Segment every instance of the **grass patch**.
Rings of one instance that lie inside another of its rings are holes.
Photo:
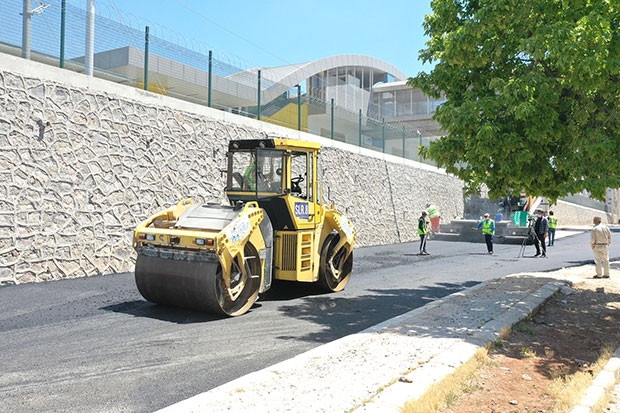
[[[520,321],[514,326],[514,330],[518,332],[527,334],[532,336],[537,334],[537,331],[531,327],[528,323],[524,321]]]
[[[522,358],[532,358],[536,357],[536,354],[534,350],[527,346],[526,346],[522,348],[521,347],[520,354]]]
[[[510,336],[511,332],[511,328],[506,326],[500,330],[498,337],[502,340],[505,340]]]
[[[439,382],[434,384],[418,399],[407,402],[401,410],[401,413],[424,413],[435,412],[449,407],[456,402],[461,394],[471,392],[477,386],[472,380],[475,376],[476,372],[482,367],[492,362],[488,355],[488,350],[485,348],[480,348],[470,360],[460,366],[451,374]]]
[[[613,355],[613,349],[606,347],[600,354],[596,362],[590,366],[590,371],[578,372],[569,376],[556,378],[550,387],[550,393],[556,401],[553,408],[552,413],[557,413],[569,411],[578,404],[592,383],[597,374],[602,371],[606,364]],[[609,402],[611,395],[609,394],[599,400],[593,411],[603,411],[605,407]]]
[[[495,349],[499,349],[503,347],[503,342],[509,337],[512,330],[508,327],[503,327],[500,331],[497,338],[488,343],[487,342],[486,349],[488,350]]]

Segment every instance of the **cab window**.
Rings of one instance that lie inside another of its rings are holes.
[[[229,167],[228,188],[235,191],[262,192],[269,192],[282,193],[282,175],[283,155],[282,151],[268,150],[259,150],[257,151],[231,152],[229,155]]]
[[[291,194],[311,201],[313,200],[312,186],[312,155],[306,152],[292,152],[291,157]]]

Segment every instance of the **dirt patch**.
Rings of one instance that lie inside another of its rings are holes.
[[[557,399],[557,383],[581,372],[594,374],[592,367],[605,349],[614,351],[620,344],[620,273],[615,264],[610,279],[593,279],[594,266],[587,266],[559,271],[554,274],[560,278],[569,279],[573,284],[564,288],[545,302],[534,316],[515,325],[509,337],[494,343],[489,352],[490,362],[478,370],[459,397],[451,401],[446,413],[497,412],[545,412],[562,411]],[[576,404],[581,398],[581,394],[573,394]],[[556,391],[551,390],[556,383]]]

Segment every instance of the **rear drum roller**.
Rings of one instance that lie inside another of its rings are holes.
[[[340,240],[339,234],[330,234],[326,239],[323,245],[320,258],[319,279],[319,285],[325,292],[332,292],[341,291],[348,283],[352,272],[353,256],[352,252],[347,256],[348,251],[345,247],[341,247],[338,251],[334,249]]]

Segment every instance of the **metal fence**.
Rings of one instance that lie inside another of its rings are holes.
[[[335,104],[333,99],[326,101],[310,95],[303,84],[292,87],[261,78],[260,71],[246,69],[249,65],[242,59],[230,54],[214,53],[203,43],[186,39],[172,31],[132,17],[130,22],[120,22],[109,17],[114,10],[98,7],[95,15],[93,51],[94,59],[92,74],[102,78],[249,117],[375,150],[431,164],[434,162],[419,158],[419,147],[428,145],[430,138],[423,136],[425,131],[413,130],[405,123],[391,122],[377,116],[383,111],[371,102],[355,112]],[[87,11],[74,4],[75,0],[49,0],[30,5],[30,1],[0,0],[0,52],[17,55],[78,72],[88,72],[85,47]],[[142,29],[131,27],[143,23]],[[27,24],[29,36],[25,38]],[[31,13],[23,13],[30,7]]]

